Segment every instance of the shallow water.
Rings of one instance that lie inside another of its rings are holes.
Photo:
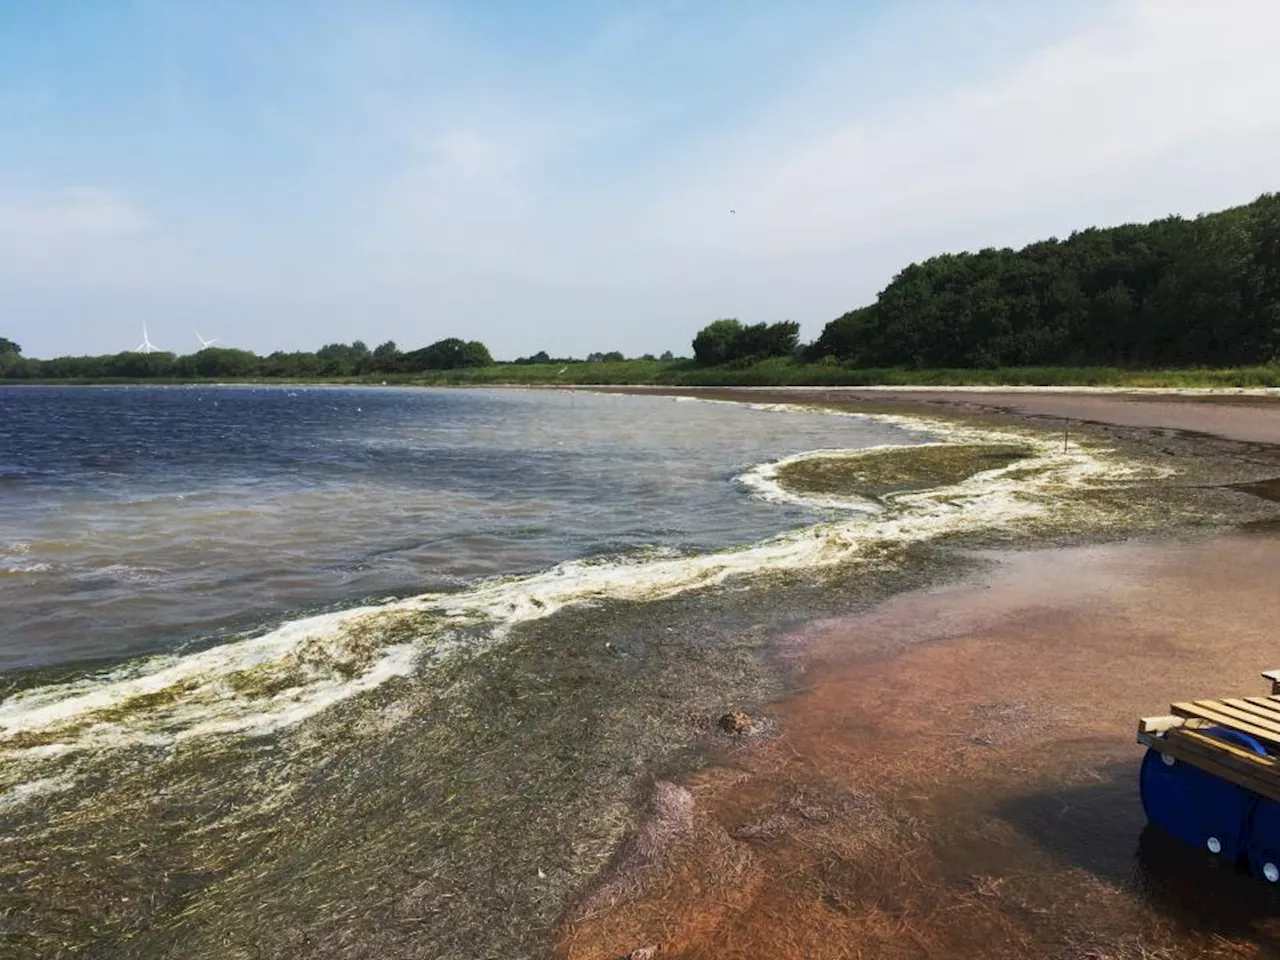
[[[1047,550],[965,552],[976,567],[960,582],[897,595],[868,612],[810,623],[792,638],[805,668],[803,689],[770,705],[779,735],[742,750],[725,749],[721,763],[685,779],[701,824],[670,841],[636,895],[569,926],[563,946],[570,960],[622,955],[635,946],[661,939],[665,952],[685,958],[768,957],[1052,958],[1056,960],[1280,956],[1280,892],[1243,869],[1147,827],[1138,789],[1143,748],[1134,742],[1135,718],[1164,712],[1171,699],[1263,693],[1259,665],[1273,662],[1280,538],[1254,533],[1152,539]]]

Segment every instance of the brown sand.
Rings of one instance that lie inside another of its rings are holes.
[[[922,413],[941,410],[957,413],[1000,413],[1029,418],[1043,418],[1205,434],[1243,442],[1280,445],[1280,397],[1224,394],[1209,397],[1171,393],[1096,392],[1090,393],[981,390],[909,389],[839,387],[683,388],[653,387],[600,387],[595,389],[625,393],[674,394],[756,402],[818,403],[843,407],[905,406]]]
[[[1097,958],[1280,957],[1280,899],[1273,890],[1145,828],[1136,788],[1142,749],[1133,742],[1137,717],[1164,711],[1172,699],[1265,693],[1258,671],[1279,666],[1280,536],[1259,532],[992,555],[988,571],[960,586],[903,595],[862,616],[814,624],[790,639],[803,665],[803,689],[766,710],[778,735],[749,738],[682,786],[659,788],[653,816],[606,882],[584,902],[565,928],[561,951],[573,960],[619,957],[644,944],[660,944],[667,958]],[[889,657],[859,653],[887,647],[901,651]]]

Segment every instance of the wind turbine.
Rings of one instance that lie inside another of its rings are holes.
[[[204,339],[193,327],[193,331],[201,344],[201,348],[206,349],[218,342],[216,338]]]
[[[143,329],[144,339],[140,345],[136,347],[134,352],[148,354],[155,352],[160,352],[158,348],[153,344],[149,340],[146,323],[143,321]]]

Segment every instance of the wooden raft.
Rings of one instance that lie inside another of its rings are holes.
[[[1280,803],[1280,669],[1261,674],[1271,685],[1271,696],[1189,701],[1170,705],[1171,715],[1144,718],[1139,721],[1137,742]],[[1207,727],[1229,728],[1248,735],[1260,743],[1270,756],[1262,756],[1245,747],[1200,732]]]

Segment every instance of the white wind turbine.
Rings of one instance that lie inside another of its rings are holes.
[[[218,342],[216,338],[204,339],[193,327],[193,331],[200,342],[202,349],[206,349]]]
[[[136,348],[134,352],[149,354],[155,352],[160,352],[158,347],[151,343],[149,340],[146,324],[144,320],[143,325],[143,331],[144,337],[142,343]]]

